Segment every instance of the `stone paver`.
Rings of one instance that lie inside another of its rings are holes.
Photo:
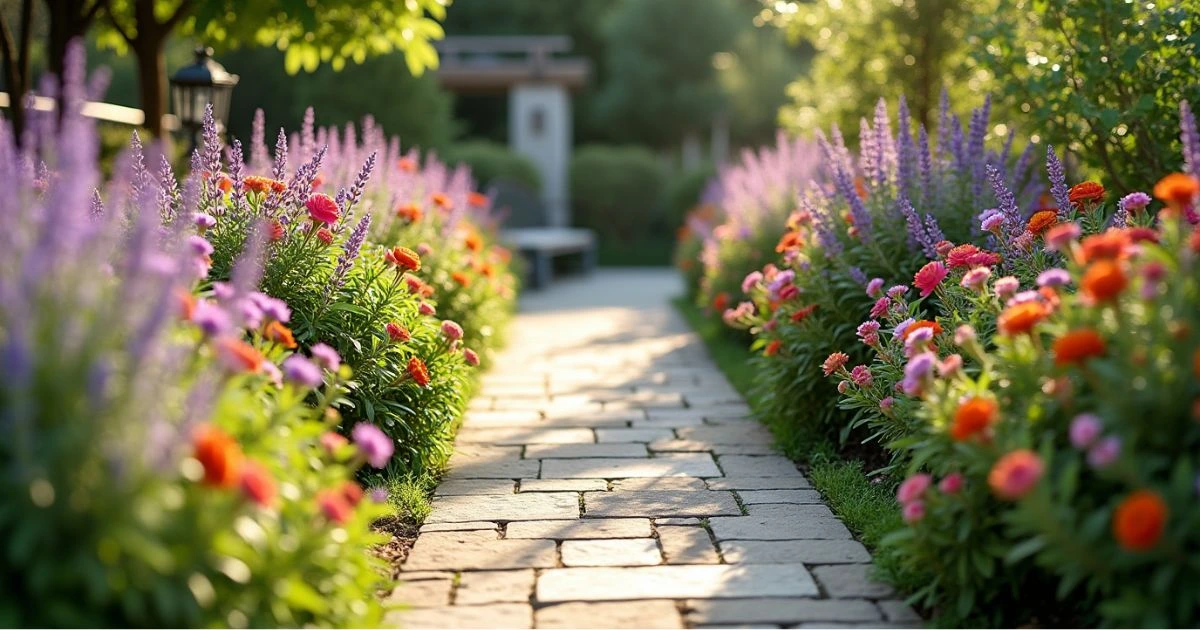
[[[648,567],[548,569],[542,573],[537,584],[536,597],[541,602],[574,601],[605,601],[631,599],[737,598],[762,597],[816,596],[818,592],[816,585],[808,571],[801,565],[765,565],[745,566],[723,565],[669,565]]]
[[[643,518],[597,519],[536,521],[514,522],[507,526],[506,539],[555,539],[559,540],[578,539],[638,538],[651,536],[650,520]]]
[[[645,459],[629,459],[607,458],[564,460],[545,460],[542,464],[542,478],[597,478],[660,477],[683,476],[699,477],[720,476],[720,471],[711,457],[703,453],[689,454],[665,454],[657,457]]]
[[[386,598],[407,608],[390,612],[383,622],[392,628],[606,628],[911,626],[921,620],[891,589],[870,579],[869,554],[827,507],[802,473],[773,447],[771,436],[708,357],[702,343],[666,302],[679,286],[672,273],[603,271],[578,281],[523,295],[510,347],[498,355],[492,372],[483,376],[479,395],[470,403],[445,480],[435,493],[432,512],[400,571],[403,584]]]
[[[702,528],[693,526],[656,526],[658,537],[668,564],[716,564],[720,562],[720,557],[709,536],[708,532]]]
[[[512,521],[574,518],[579,515],[578,495],[574,493],[523,493],[500,495],[461,495],[433,498],[432,511],[425,522]]]
[[[506,571],[471,571],[462,573],[455,596],[455,605],[476,605],[512,602],[528,602],[533,589],[535,577],[532,568]]]
[[[658,547],[653,539],[639,539],[571,540],[563,541],[560,552],[563,564],[568,567],[591,566],[635,566],[656,565],[662,563],[662,557]]]
[[[584,493],[585,517],[698,517],[740,515],[741,511],[732,493],[713,491],[631,491],[596,493]]]
[[[559,629],[675,629],[684,627],[674,602],[667,600],[642,600],[627,602],[571,602],[553,605],[538,609],[535,614],[536,627]]]

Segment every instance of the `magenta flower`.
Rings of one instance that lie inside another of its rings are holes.
[[[962,355],[956,354],[951,354],[944,359],[938,362],[937,367],[938,373],[943,377],[949,378],[954,376],[961,370],[963,363]]]
[[[216,224],[216,219],[209,214],[197,212],[192,214],[192,218],[194,225],[202,230],[214,227]]]
[[[197,235],[192,235],[188,237],[188,244],[192,251],[196,256],[203,257],[209,256],[213,253],[214,249],[210,242],[206,239]]]
[[[894,398],[890,396],[884,398],[879,401],[879,405],[882,412],[889,414],[894,406],[895,402]]]
[[[230,331],[233,327],[233,322],[231,317],[224,309],[209,301],[201,301],[196,304],[191,316],[191,321],[208,337],[218,337]]]
[[[1090,413],[1076,415],[1069,427],[1069,437],[1072,444],[1075,448],[1082,450],[1089,448],[1096,442],[1103,430],[1103,426],[1099,417]]]
[[[878,298],[883,295],[882,291],[884,280],[877,277],[870,280],[866,287],[866,293],[869,297]]]
[[[968,289],[981,292],[986,288],[986,284],[991,274],[991,268],[981,266],[972,269],[965,273],[960,283],[961,286]]]
[[[914,276],[914,284],[919,290],[922,297],[926,297],[932,293],[935,289],[945,278],[949,272],[945,265],[939,261],[933,261],[923,266]]]
[[[1071,242],[1078,238],[1082,233],[1080,226],[1075,223],[1060,223],[1049,229],[1043,236],[1046,251],[1064,251]]]
[[[921,498],[931,485],[932,479],[930,475],[924,473],[920,473],[911,476],[904,480],[897,490],[897,501],[903,504],[908,504]]]
[[[753,271],[745,276],[741,284],[741,288],[744,293],[749,293],[757,284],[763,280],[763,274],[759,271]]]
[[[1100,469],[1105,468],[1112,464],[1120,456],[1122,443],[1119,438],[1115,436],[1110,436],[1102,439],[1092,445],[1087,454],[1087,460],[1090,466],[1096,469]]]
[[[311,347],[310,351],[312,356],[316,363],[325,369],[335,373],[340,368],[340,356],[334,348],[324,343],[317,343]]]
[[[951,495],[957,494],[961,489],[965,481],[964,476],[959,472],[953,472],[941,480],[938,485],[939,490],[944,494]]]
[[[858,337],[865,339],[871,335],[876,335],[880,329],[880,325],[877,321],[869,320],[860,324],[857,328],[856,333]]]
[[[975,330],[971,325],[964,324],[956,328],[954,339],[955,344],[961,346],[974,342],[977,338],[977,334]]]
[[[462,338],[464,334],[462,327],[453,321],[446,320],[441,323],[441,332],[446,338],[452,341],[456,341]]]
[[[881,297],[874,304],[870,312],[870,317],[875,318],[879,318],[885,316],[890,308],[891,302],[888,297]]]
[[[918,522],[924,518],[926,512],[924,503],[921,501],[914,501],[914,502],[904,505],[902,509],[902,514],[903,520],[907,523],[914,523]]]
[[[421,315],[430,316],[436,314],[436,309],[432,305],[427,302],[422,301],[419,305],[418,310]]]
[[[283,374],[277,365],[269,361],[263,361],[261,368],[262,373],[277,387],[281,387],[283,382]]]
[[[476,352],[468,348],[464,348],[463,351],[464,361],[470,366],[475,367],[480,365],[480,358]]]
[[[1127,211],[1137,211],[1142,209],[1149,205],[1152,200],[1150,196],[1143,192],[1133,192],[1123,197],[1119,202],[1119,207]]]
[[[851,371],[851,377],[855,384],[861,387],[870,387],[873,383],[873,376],[869,369],[866,365],[856,365]]]
[[[993,289],[996,295],[1000,300],[1004,301],[1011,297],[1020,288],[1019,280],[1013,276],[1006,276],[997,280],[994,284]]]
[[[375,468],[384,468],[394,452],[394,444],[391,438],[375,425],[362,422],[356,424],[351,434],[352,439],[369,464]]]
[[[281,366],[285,378],[289,381],[308,388],[317,388],[323,384],[323,374],[321,368],[308,359],[300,355],[293,355],[285,359]]]
[[[909,289],[908,285],[896,285],[888,289],[887,296],[892,299],[898,301],[903,299]]]

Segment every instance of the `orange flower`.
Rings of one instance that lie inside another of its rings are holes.
[[[264,338],[275,343],[277,343],[288,349],[293,349],[297,346],[292,332],[288,327],[277,321],[272,321],[266,325],[264,332]]]
[[[915,331],[926,328],[931,329],[932,333],[935,337],[943,332],[942,327],[937,322],[928,320],[918,320],[906,328],[904,332],[904,337],[906,341]]]
[[[226,368],[235,371],[242,371],[255,373],[259,371],[265,359],[257,350],[242,340],[230,337],[220,338],[216,343],[218,355]]]
[[[412,357],[407,366],[407,371],[411,378],[419,385],[426,388],[431,382],[429,373],[426,365],[419,357]]]
[[[714,297],[712,305],[714,310],[722,312],[728,307],[730,298],[727,292],[720,292]]]
[[[433,193],[430,198],[433,204],[443,210],[449,210],[453,208],[453,202],[449,196],[444,193]]]
[[[1160,540],[1164,530],[1169,511],[1166,503],[1157,493],[1147,490],[1138,490],[1125,497],[1113,512],[1113,534],[1120,546],[1129,551],[1145,551],[1153,548]]]
[[[280,193],[286,190],[286,185],[282,182],[271,178],[253,175],[244,178],[244,186],[247,191],[261,194],[270,191]]]
[[[1057,210],[1042,210],[1033,214],[1030,218],[1027,224],[1027,231],[1038,236],[1057,223]]]
[[[782,237],[774,250],[778,253],[782,253],[791,249],[800,247],[803,243],[802,238],[802,234],[798,231],[787,231]]]
[[[415,172],[417,165],[415,160],[406,157],[398,160],[397,165],[398,169],[403,172],[410,173]]]
[[[240,486],[243,494],[260,506],[268,506],[273,502],[276,495],[276,485],[269,472],[259,462],[247,461],[243,467],[240,480]]]
[[[411,335],[407,329],[395,322],[390,322],[384,326],[389,338],[393,342],[407,342],[411,340]]]
[[[1007,308],[998,316],[997,325],[1001,333],[1011,336],[1028,333],[1032,330],[1034,326],[1050,315],[1048,308],[1040,302],[1033,301],[1017,304]]]
[[[951,430],[951,437],[957,441],[964,441],[985,431],[996,419],[998,415],[998,404],[993,400],[988,398],[974,397],[961,403],[955,413]]]
[[[864,200],[868,198],[869,192],[864,179],[860,177],[857,177],[854,182],[855,191],[859,198]]]
[[[229,176],[221,174],[218,179],[217,184],[218,189],[225,193],[227,193],[231,191],[233,184],[233,180]]]
[[[776,355],[782,345],[780,340],[776,339],[769,342],[764,351],[764,356],[770,357]]]
[[[471,283],[471,279],[469,275],[463,272],[454,272],[450,275],[454,281],[465,288],[465,287],[469,287]]]
[[[419,271],[421,268],[421,261],[419,255],[414,251],[406,247],[398,246],[390,250],[385,255],[385,260],[389,263],[403,269],[410,271]]]
[[[397,216],[411,223],[419,222],[423,217],[423,212],[419,206],[415,204],[410,203],[408,204],[403,204],[397,207],[396,212]]]
[[[1106,345],[1102,337],[1094,330],[1090,328],[1082,328],[1065,333],[1054,342],[1053,347],[1055,365],[1061,367],[1073,364],[1080,364],[1091,358],[1103,355],[1106,350]]]
[[[1102,233],[1086,237],[1081,241],[1082,251],[1082,264],[1102,259],[1113,259],[1124,258],[1127,254],[1131,243],[1130,234],[1124,230],[1110,229]]]
[[[1081,287],[1085,295],[1098,302],[1103,302],[1115,300],[1128,284],[1128,280],[1121,268],[1119,263],[1109,260],[1100,260],[1089,266],[1082,276]]]
[[[469,205],[476,208],[484,208],[491,202],[488,196],[478,192],[468,192],[467,199],[468,206]]]
[[[190,320],[194,313],[197,305],[197,301],[195,297],[191,292],[183,290],[179,290],[176,294],[180,316],[183,320]]]
[[[1171,205],[1179,207],[1191,204],[1196,195],[1200,192],[1200,183],[1192,176],[1181,173],[1173,173],[1161,179],[1154,187],[1153,193],[1157,198]]]
[[[233,438],[218,428],[208,424],[202,424],[193,431],[194,458],[200,462],[204,469],[204,484],[230,489],[238,483],[242,464],[242,454],[239,446]]]
[[[1096,182],[1087,181],[1077,184],[1069,189],[1069,200],[1072,205],[1078,207],[1085,202],[1098,202],[1102,201],[1105,194],[1105,190],[1103,186]]]
[[[474,231],[470,231],[464,238],[464,244],[471,252],[480,252],[483,248],[483,241],[479,234]]]

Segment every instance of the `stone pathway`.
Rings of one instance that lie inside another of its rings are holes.
[[[487,376],[461,430],[449,474],[437,491],[431,513],[401,572],[402,584],[390,598],[409,607],[390,616],[389,623],[408,628],[610,628],[898,626],[920,622],[887,586],[868,580],[870,554],[832,513],[792,462],[773,451],[769,431],[749,417],[748,407],[707,356],[703,344],[667,302],[680,291],[675,274],[665,271],[609,271],[524,298],[510,346]]]

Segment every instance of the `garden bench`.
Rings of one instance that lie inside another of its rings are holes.
[[[596,238],[593,231],[586,229],[550,226],[545,205],[535,192],[521,184],[505,180],[497,180],[491,187],[495,207],[507,212],[501,231],[501,239],[522,254],[527,261],[526,284],[532,288],[543,288],[553,279],[556,258],[578,257],[578,264],[584,273],[590,273],[594,268],[596,260]]]

